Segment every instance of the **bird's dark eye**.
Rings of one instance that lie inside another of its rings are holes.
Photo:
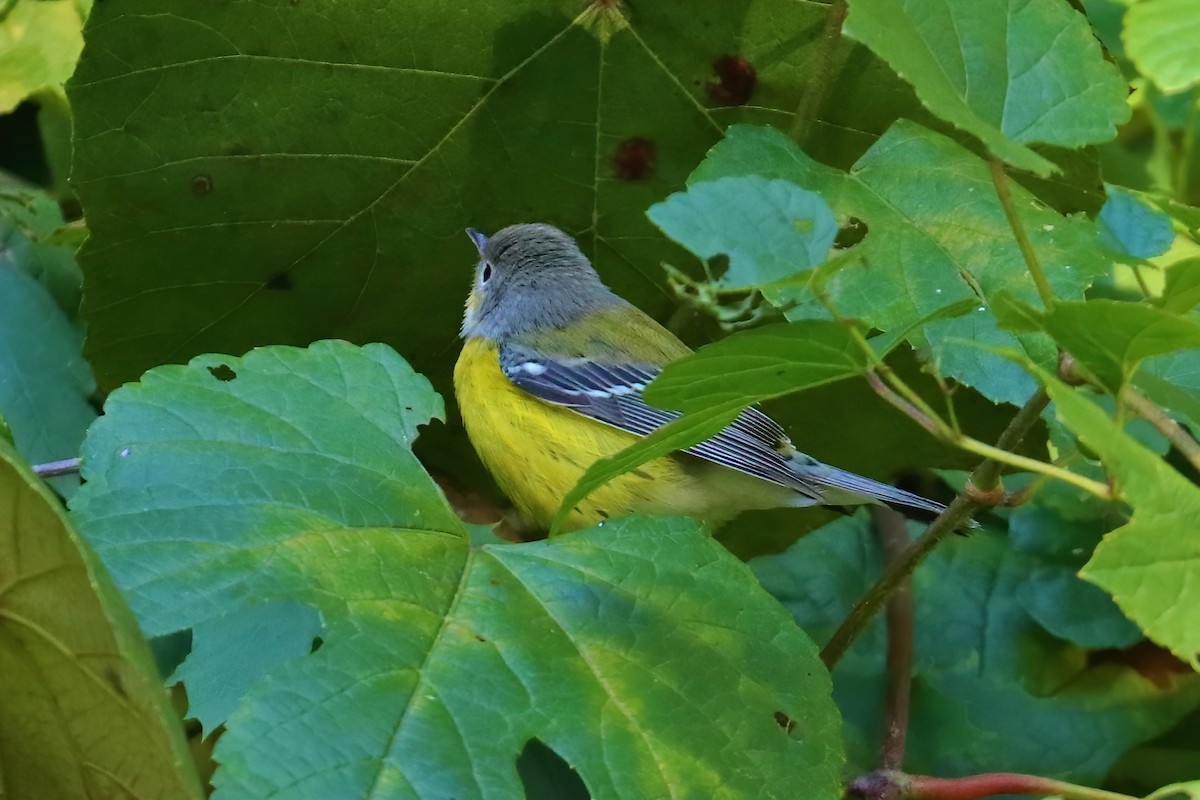
[[[481,283],[485,283],[490,280],[493,270],[492,265],[485,261],[481,274]]]

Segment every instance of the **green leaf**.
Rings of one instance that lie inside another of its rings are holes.
[[[816,163],[779,131],[735,125],[688,180],[693,184],[730,175],[756,175],[787,180],[817,192],[828,201],[839,221],[856,220],[867,228],[866,238],[841,256],[848,261],[827,279],[824,289],[838,312],[887,332],[950,306],[972,301],[986,313],[993,296],[1006,289],[1031,302],[1038,296],[997,196],[987,164],[943,136],[902,120],[894,125],[847,173]],[[1058,298],[1080,298],[1095,276],[1109,272],[1109,260],[1097,245],[1094,227],[1084,218],[1064,217],[1040,205],[1020,187],[1012,186],[1015,206]],[[930,346],[932,359],[945,376],[984,390],[992,400],[1025,401],[1029,382],[999,356],[979,351],[961,338],[972,335],[991,342],[1001,337],[994,324],[982,317],[934,324],[928,342],[920,329],[910,338],[915,346]],[[1030,357],[1042,363],[1054,345],[1039,334],[1018,340]]]
[[[75,258],[78,242],[72,239],[74,232],[83,228],[66,228],[58,203],[45,192],[12,188],[7,190],[0,187],[0,265],[10,264],[34,278],[46,288],[66,315],[73,320],[78,314],[81,292],[82,274]]]
[[[1181,314],[1191,311],[1200,301],[1200,256],[1181,260],[1171,265],[1166,271],[1164,289],[1159,301],[1164,309]]]
[[[1167,410],[1181,416],[1188,421],[1194,430],[1200,430],[1200,351],[1181,351],[1153,357],[1146,360],[1134,377],[1133,383],[1158,404]]]
[[[789,0],[631,4],[522,0],[459,7],[435,0],[340,9],[335,24],[320,2],[222,7],[176,0],[98,4],[88,23],[86,50],[69,88],[77,146],[72,180],[93,233],[81,257],[88,278],[88,356],[107,390],[157,365],[205,352],[242,352],[258,344],[302,344],[329,337],[393,343],[439,386],[449,385],[446,350],[460,321],[474,250],[461,230],[468,225],[490,232],[516,221],[545,220],[573,233],[614,291],[661,319],[675,309],[659,264],[683,255],[641,213],[674,190],[731,122],[790,122],[820,53],[826,6]],[[865,49],[850,48],[855,69],[837,78],[814,129],[818,153],[838,163],[850,163],[898,115],[915,107],[911,92]],[[790,31],[787,48],[780,48],[779,31]]]
[[[1126,434],[1098,407],[1047,373],[1038,373],[1055,403],[1056,414],[1096,454],[1115,477],[1134,510],[1130,521],[1107,535],[1080,575],[1111,593],[1123,612],[1153,639],[1196,668],[1200,668],[1200,631],[1193,623],[1200,610],[1200,551],[1196,541],[1194,521],[1200,518],[1200,489]]]
[[[648,461],[692,446],[722,431],[745,406],[864,373],[870,363],[848,326],[828,321],[810,320],[748,330],[704,347],[696,353],[671,364],[646,388],[646,401],[664,409],[682,411],[685,415],[614,455],[592,463],[561,503],[552,528],[556,531],[571,509],[598,487]]]
[[[1137,259],[1146,259],[1161,255],[1169,249],[1175,236],[1170,218],[1162,211],[1152,207],[1132,193],[1112,185],[1106,185],[1107,199],[1097,218],[1097,226],[1101,243],[1114,252]]]
[[[766,326],[742,332],[701,348],[696,353],[669,364],[646,389],[646,401],[658,407],[692,413],[706,410],[734,401],[744,406],[864,373],[872,362],[858,343],[849,324],[811,320]]]
[[[720,255],[729,256],[729,268],[716,282],[724,288],[737,289],[754,287],[785,279],[825,262],[838,232],[838,227],[828,206],[819,195],[783,180],[769,180],[756,176],[744,176],[691,184],[685,192],[677,193],[650,207],[646,215],[672,239],[706,261]]]
[[[172,676],[172,681],[182,681],[186,685],[189,699],[188,716],[199,721],[206,732],[211,732],[225,722],[256,681],[282,664],[311,652],[314,640],[321,628],[319,614],[309,605],[287,602],[268,602],[239,609],[228,615],[196,624],[192,631],[192,651],[197,657],[185,660]]]
[[[1006,295],[999,299],[997,305],[1002,324],[1021,329],[1033,324],[1049,333],[1060,346],[1069,352],[1111,389],[1117,390],[1146,358],[1170,352],[1200,348],[1200,323],[1168,312],[1147,304],[1103,299],[1057,303],[1049,312],[1040,312]]]
[[[1021,406],[1031,395],[1038,385],[1019,365],[997,358],[991,348],[1012,348],[1023,352],[1036,363],[1049,368],[1056,364],[1057,352],[1052,341],[1043,335],[1003,331],[998,327],[996,318],[986,307],[977,307],[969,314],[951,319],[934,321],[925,327],[924,334],[931,347],[932,364],[939,374],[950,376],[970,376],[970,384],[989,399]]]
[[[1084,783],[1098,783],[1125,751],[1166,731],[1200,704],[1200,679],[1190,674],[1170,674],[1159,687],[1128,666],[1092,661],[1083,646],[1052,636],[1038,620],[1056,582],[1086,587],[1075,575],[1068,554],[1053,553],[1035,541],[1035,531],[1047,545],[1062,528],[1047,518],[1047,528],[1026,526],[1021,549],[993,529],[945,541],[914,573],[915,635],[912,705],[905,768],[913,772],[949,776],[1000,770],[1046,775]],[[804,537],[781,554],[753,559],[751,566],[767,588],[819,642],[827,638],[882,570],[883,555],[864,514],[833,523]],[[834,670],[834,695],[843,714],[851,774],[876,767],[884,704],[886,632],[881,614],[866,630]],[[1045,617],[1062,633],[1112,644],[1126,635],[1116,627],[1087,629],[1085,620],[1070,620],[1064,608],[1062,617]],[[921,527],[910,523],[910,534],[916,535]]]
[[[73,530],[58,501],[4,443],[0,442],[0,613],[0,671],[4,676],[4,702],[0,704],[0,760],[6,797],[87,800],[98,797],[193,798],[203,797],[178,721],[159,682],[149,650],[125,604],[94,555]]]
[[[8,113],[28,97],[44,89],[61,89],[62,84],[71,76],[83,45],[81,27],[87,12],[84,4],[73,0],[15,0],[7,5],[0,20],[0,114]]]
[[[86,429],[97,416],[88,400],[95,388],[90,369],[81,356],[82,334],[67,318],[44,288],[14,264],[8,262],[0,248],[0,413],[11,427],[18,452],[32,464],[70,458],[79,454]],[[68,475],[50,479],[55,488],[66,496],[79,486],[78,476]]]
[[[241,667],[267,671],[246,684],[215,751],[217,797],[433,796],[519,798],[523,789],[514,763],[533,738],[562,757],[598,798],[658,796],[684,785],[705,796],[785,796],[799,779],[815,798],[839,798],[839,720],[814,645],[756,585],[750,572],[689,519],[629,519],[541,543],[475,546],[409,450],[417,427],[442,408],[427,383],[386,346],[322,342],[306,350],[273,346],[236,358],[204,355],[185,367],[161,367],[110,396],[107,412],[91,431],[84,454],[88,480],[72,509],[150,631],[174,630],[224,620],[225,647],[279,647],[250,630],[233,640],[232,622],[248,612],[262,620],[262,603],[316,609],[322,620],[319,650]],[[199,645],[182,668],[213,683],[231,663]],[[210,713],[228,697],[206,698]]]
[[[915,87],[918,97],[934,114],[980,138],[992,153],[1017,167],[1046,176],[1055,166],[1025,146],[1038,143],[1072,147],[1103,142],[1115,136],[1117,125],[1127,120],[1126,86],[1117,70],[1106,62],[1085,18],[1060,0],[1031,3],[1020,0],[981,0],[963,8],[933,0],[853,0],[845,26],[845,34],[866,44]]]
[[[1015,508],[1008,519],[1008,534],[1013,550],[1032,557],[1025,577],[1017,591],[1017,599],[1034,620],[1049,633],[1084,648],[1097,649],[1130,647],[1142,639],[1141,630],[1124,616],[1109,595],[1094,585],[1080,580],[1077,574],[1105,533],[1124,520],[1115,503],[1101,504],[1090,496],[1071,498],[1072,504],[1065,507],[1071,516],[1064,514],[1064,501],[1043,487],[1035,496],[1035,501]],[[1005,485],[1011,488],[1012,476],[1006,476]]]
[[[1182,91],[1200,82],[1200,56],[1193,44],[1200,36],[1200,8],[1190,0],[1144,0],[1132,4],[1125,18],[1124,41],[1127,52],[1140,71],[1165,92],[1170,93]]]
[[[83,449],[84,489],[72,499],[71,511],[129,599],[147,635],[158,636],[218,618],[226,613],[211,603],[183,602],[186,589],[216,583],[233,570],[258,567],[261,554],[307,532],[354,527],[391,527],[466,533],[410,449],[419,426],[444,414],[442,401],[424,379],[390,348],[377,344],[359,348],[344,342],[325,341],[304,350],[287,347],[259,348],[240,358],[216,355],[199,356],[188,365],[156,369],[108,396],[104,415],[90,428]],[[225,538],[246,544],[243,550],[218,546]],[[207,515],[199,519],[195,508],[206,508]]]

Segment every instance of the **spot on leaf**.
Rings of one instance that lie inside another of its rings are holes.
[[[129,695],[120,674],[112,664],[106,666],[105,671],[105,678],[112,687],[115,692],[122,697],[128,699]]]
[[[714,61],[713,68],[718,80],[707,83],[706,90],[711,100],[720,105],[745,105],[750,99],[755,89],[757,78],[756,70],[745,58],[735,55],[724,55]]]
[[[285,291],[292,289],[293,285],[291,277],[287,272],[278,272],[271,276],[266,283],[265,287],[270,290]]]
[[[213,190],[213,182],[211,176],[202,173],[194,176],[191,181],[191,190],[194,195],[200,197],[208,195]]]
[[[623,180],[639,180],[650,177],[654,170],[656,154],[656,145],[651,141],[641,137],[633,137],[620,142],[613,158],[613,168],[617,177]]]
[[[773,716],[777,724],[787,732],[790,733],[795,729],[795,722],[787,715],[781,711],[775,711]]]

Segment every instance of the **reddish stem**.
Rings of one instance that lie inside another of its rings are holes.
[[[1058,796],[1067,800],[1135,800],[1129,796],[1094,788],[1075,785],[1043,777],[1014,773],[990,773],[949,779],[924,776],[914,776],[895,771],[881,770],[855,779],[848,788],[848,795],[869,800],[979,800],[997,795]]]

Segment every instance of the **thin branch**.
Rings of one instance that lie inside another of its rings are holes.
[[[887,565],[879,579],[858,601],[821,651],[821,660],[830,671],[842,657],[873,616],[903,583],[914,570],[942,540],[964,525],[972,513],[982,506],[960,494],[934,521],[920,537],[910,543],[902,552],[897,560]]]
[[[877,372],[873,370],[866,373],[866,378],[869,384],[878,395],[935,436],[940,436],[941,434],[937,421],[926,415],[887,386]]]
[[[1137,800],[1130,796],[1099,789],[1071,784],[1039,776],[1014,773],[990,773],[949,779],[910,775],[894,771],[881,770],[855,779],[846,790],[848,795],[869,800],[978,800],[998,795],[1055,796],[1068,800]]]
[[[977,499],[997,488],[1000,462],[988,457],[973,471],[968,483],[968,490],[956,497],[920,537],[908,544],[894,561],[890,561],[877,581],[856,604],[822,650],[821,659],[829,670],[839,661],[875,613],[904,583],[907,578],[941,541],[963,525],[972,513],[983,506]],[[1049,401],[1045,390],[1038,390],[1015,416],[998,439],[996,452],[1008,456],[1006,449],[1016,447],[1037,420]]]
[[[1050,398],[1044,387],[1039,387],[1013,418],[997,440],[996,448],[1006,451],[1013,451],[1020,445],[1026,435],[1049,404]],[[971,476],[971,484],[981,491],[989,491],[997,485],[1001,468],[1000,461],[988,460],[979,465]]]
[[[932,434],[951,444],[997,462],[994,470],[986,473],[992,475],[982,484],[974,484],[978,488],[985,491],[994,488],[1001,464],[1055,478],[1084,490],[1102,499],[1110,499],[1112,495],[1111,487],[1105,484],[1048,463],[1009,452],[1009,447],[993,446],[950,429],[940,418],[929,416],[892,391],[874,372],[867,372],[867,380],[877,394],[904,413]],[[1028,430],[1048,401],[1042,389],[1034,398],[1041,396],[1040,407],[1030,414],[1030,418],[1022,420],[1022,430]]]
[[[810,74],[794,116],[790,132],[792,139],[803,145],[807,140],[811,127],[833,84],[840,68],[838,48],[842,44],[841,31],[848,13],[847,0],[834,0],[829,9],[825,27],[815,61],[815,67]]]
[[[887,653],[886,657],[887,683],[885,706],[884,733],[879,766],[885,770],[898,770],[903,767],[910,710],[912,665],[914,650],[914,602],[910,580],[906,578],[888,601],[886,612],[887,634]],[[896,562],[909,542],[905,518],[897,512],[884,506],[871,506],[871,513],[875,529],[883,549],[887,563]]]
[[[1176,449],[1191,463],[1196,470],[1200,472],[1200,444],[1181,426],[1141,392],[1132,386],[1127,385],[1121,395],[1124,406],[1152,425]]]
[[[1032,244],[1027,235],[1015,208],[1003,163],[994,157],[990,163],[993,182],[1003,210],[1015,237],[1030,274],[1044,305],[1049,309],[1055,303],[1055,298]]]
[[[44,478],[70,474],[79,472],[81,464],[81,459],[79,457],[55,461],[31,466],[34,473]]]

